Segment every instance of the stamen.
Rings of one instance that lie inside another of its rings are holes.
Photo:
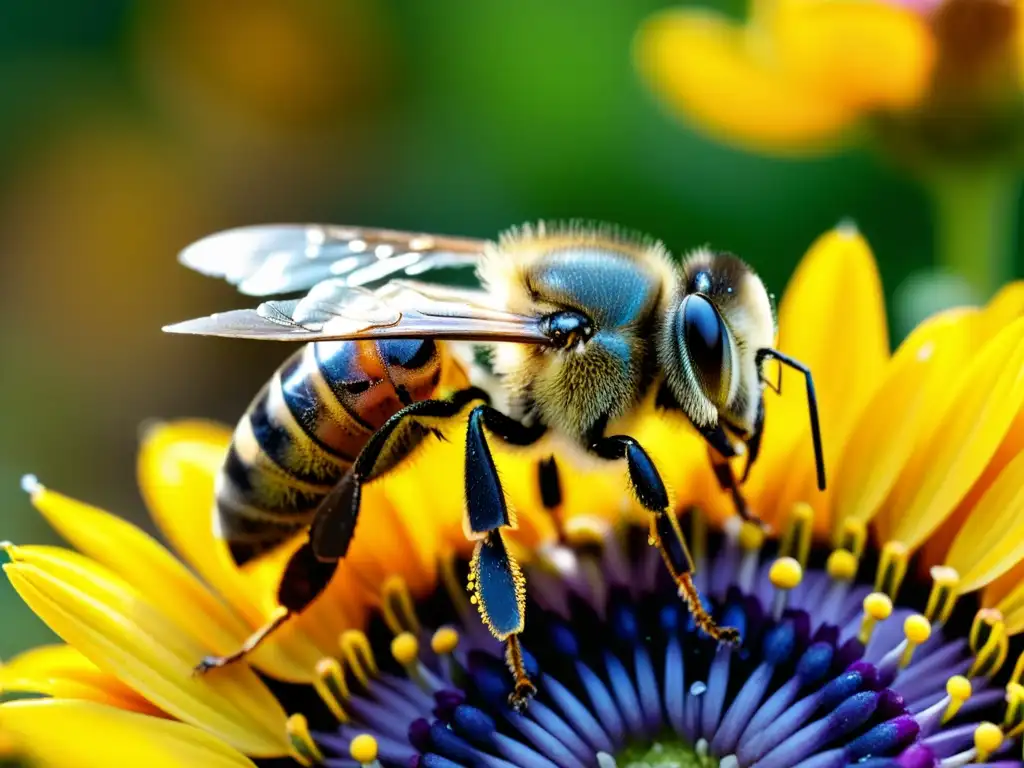
[[[349,690],[340,664],[336,659],[328,657],[320,660],[316,666],[316,677],[313,682],[314,689],[340,723],[348,723],[350,719],[340,703],[349,697]]]
[[[914,652],[917,647],[928,640],[931,635],[931,626],[928,620],[921,614],[911,614],[904,622],[904,632],[906,639],[906,645],[899,662],[901,669],[909,665]]]
[[[352,629],[344,632],[341,636],[339,643],[343,658],[348,668],[365,689],[370,688],[370,677],[378,675],[378,668],[369,639],[362,631]]]
[[[769,579],[776,590],[773,602],[772,611],[773,616],[776,620],[780,620],[785,609],[789,592],[794,589],[801,583],[803,576],[803,568],[797,560],[791,557],[780,557],[773,562],[769,570]]]
[[[414,609],[414,604],[406,582],[401,576],[393,575],[387,579],[382,588],[382,611],[385,622],[393,634],[397,635],[403,632],[410,632],[415,635],[420,632],[420,625]]]
[[[972,686],[969,679],[960,675],[952,676],[947,682],[946,689],[949,700],[941,721],[944,724],[953,718],[972,694]]]
[[[1018,657],[1012,674],[1009,681],[1024,684],[1024,653],[1021,653]]]
[[[780,547],[779,553],[781,557],[790,557],[795,559],[802,567],[806,567],[810,549],[813,521],[813,510],[807,503],[798,502],[793,507],[790,513],[786,529]]]
[[[440,555],[439,569],[440,579],[446,594],[461,622],[465,624],[475,620],[476,611],[473,607],[471,598],[467,594],[461,583],[456,569],[457,555],[454,550],[448,549]]]
[[[761,526],[751,521],[745,521],[741,524],[738,534],[737,541],[744,554],[742,558],[736,582],[739,589],[745,593],[750,593],[754,591],[755,582],[760,564],[760,553],[765,540],[765,533]]]
[[[948,619],[956,604],[960,579],[958,572],[953,568],[946,566],[934,566],[930,571],[933,582],[926,609],[925,615],[931,623],[944,624]]]
[[[844,549],[837,549],[832,551],[827,560],[826,567],[826,572],[833,581],[852,582],[856,577],[858,562],[857,558],[848,550]]]
[[[438,656],[445,678],[456,682],[462,672],[461,668],[454,656],[455,651],[460,641],[460,636],[457,630],[451,627],[440,627],[433,635],[431,639],[431,649]]]
[[[878,592],[874,592],[867,595],[863,601],[863,608],[864,614],[858,636],[859,641],[866,646],[869,641],[877,623],[887,619],[892,615],[893,605],[891,599],[885,594]]]
[[[858,520],[846,520],[843,524],[843,529],[838,538],[838,543],[836,548],[848,551],[852,554],[856,561],[860,561],[867,539],[867,528],[865,524]]]
[[[1015,738],[1024,733],[1024,686],[1011,682],[1006,686],[1006,694],[1007,708],[1002,727],[1009,738]]]
[[[304,715],[296,713],[288,718],[286,726],[290,744],[291,757],[304,766],[322,765],[324,758],[310,733],[307,720]]]
[[[349,750],[352,759],[359,763],[364,768],[380,768],[381,764],[377,759],[378,751],[378,744],[376,739],[372,736],[368,734],[360,734],[353,738],[350,743]]]
[[[419,660],[419,643],[415,635],[410,632],[403,632],[395,637],[391,643],[391,652],[396,661],[404,668],[409,678],[427,693],[433,692],[424,675]]]
[[[1000,728],[993,723],[989,722],[983,722],[977,726],[974,732],[974,743],[977,754],[974,762],[981,763],[985,763],[994,752],[1003,744],[1004,736]]]
[[[979,676],[991,676],[997,673],[1005,661],[1008,651],[1008,639],[1002,613],[993,609],[982,609],[977,612],[969,636],[969,647],[975,655],[975,659],[968,674],[972,677]]]
[[[876,576],[875,591],[884,593],[892,599],[896,597],[906,573],[909,559],[909,551],[905,544],[898,541],[889,541],[883,546]]]

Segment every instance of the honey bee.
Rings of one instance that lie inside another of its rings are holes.
[[[204,659],[200,671],[241,659],[287,618],[308,606],[325,588],[355,534],[363,485],[387,473],[457,417],[466,423],[464,531],[475,543],[470,580],[483,620],[505,649],[515,684],[510,700],[518,709],[536,691],[525,669],[519,639],[525,620],[522,578],[501,534],[512,522],[489,444],[531,445],[553,432],[575,457],[623,460],[634,497],[650,514],[650,535],[699,628],[718,641],[739,642],[737,629],[717,625],[702,605],[692,579],[694,566],[663,481],[646,450],[626,431],[644,399],[654,393],[657,409],[683,413],[707,442],[716,476],[744,518],[751,517],[728,459],[746,453],[744,479],[758,456],[764,421],[765,360],[772,358],[804,374],[819,487],[825,488],[825,472],[813,380],[808,368],[774,349],[775,319],[767,291],[755,272],[736,256],[700,248],[676,264],[660,242],[604,225],[567,224],[514,228],[495,242],[374,229],[323,225],[256,226],[207,236],[181,253],[182,264],[209,276],[223,277],[249,296],[307,292],[299,299],[266,301],[257,308],[225,312],[167,327],[170,332],[308,343],[277,371],[239,422],[217,486],[215,528],[240,564],[308,530],[305,541],[288,562],[278,592],[282,611],[232,655]],[[504,411],[493,406],[490,393],[469,384],[465,366],[452,351],[452,340],[494,345],[493,367],[509,404]],[[410,279],[443,268],[473,270],[479,287],[468,289]]]

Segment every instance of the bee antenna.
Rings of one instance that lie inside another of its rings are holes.
[[[769,357],[802,373],[805,377],[809,412],[812,436],[815,454],[818,489],[823,491],[826,487],[826,475],[816,394],[811,371],[802,363],[774,349],[766,348],[758,350],[756,355],[759,367],[761,361]]]

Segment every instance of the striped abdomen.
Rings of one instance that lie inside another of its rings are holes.
[[[321,500],[343,476],[374,431],[408,402],[442,396],[438,390],[465,386],[465,374],[443,344],[416,338],[370,341],[311,342],[286,361],[257,396],[237,426],[216,490],[217,534],[228,543],[235,561],[241,564],[287,540],[308,525]]]

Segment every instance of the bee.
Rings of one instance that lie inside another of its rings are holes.
[[[739,488],[758,456],[764,424],[765,361],[771,358],[804,374],[819,487],[825,488],[825,471],[812,372],[774,348],[775,317],[766,288],[753,270],[737,256],[701,248],[675,263],[662,243],[609,226],[574,223],[514,228],[493,242],[426,234],[323,225],[256,226],[230,230],[203,239],[181,252],[181,263],[204,274],[227,279],[247,295],[306,294],[168,326],[168,332],[307,343],[277,371],[241,419],[217,484],[215,527],[239,564],[309,531],[284,570],[277,596],[282,610],[231,656],[206,658],[197,669],[203,671],[241,659],[287,618],[303,610],[324,590],[355,534],[363,486],[396,467],[455,418],[466,423],[464,532],[475,544],[469,580],[485,623],[504,648],[515,685],[509,701],[520,708],[536,690],[526,672],[519,637],[525,622],[524,583],[501,534],[512,522],[490,446],[493,441],[527,447],[551,432],[565,445],[568,460],[623,461],[632,493],[650,515],[650,535],[698,627],[718,641],[739,642],[737,629],[718,625],[705,610],[692,580],[694,565],[662,479],[650,455],[627,431],[650,394],[658,409],[683,413],[706,441],[716,476],[743,518],[752,518]],[[494,371],[508,403],[504,410],[493,406],[491,393],[470,385],[465,366],[451,350],[456,341],[492,345]],[[412,280],[445,267],[476,276],[473,288]],[[745,475],[738,482],[728,459],[746,453]]]

